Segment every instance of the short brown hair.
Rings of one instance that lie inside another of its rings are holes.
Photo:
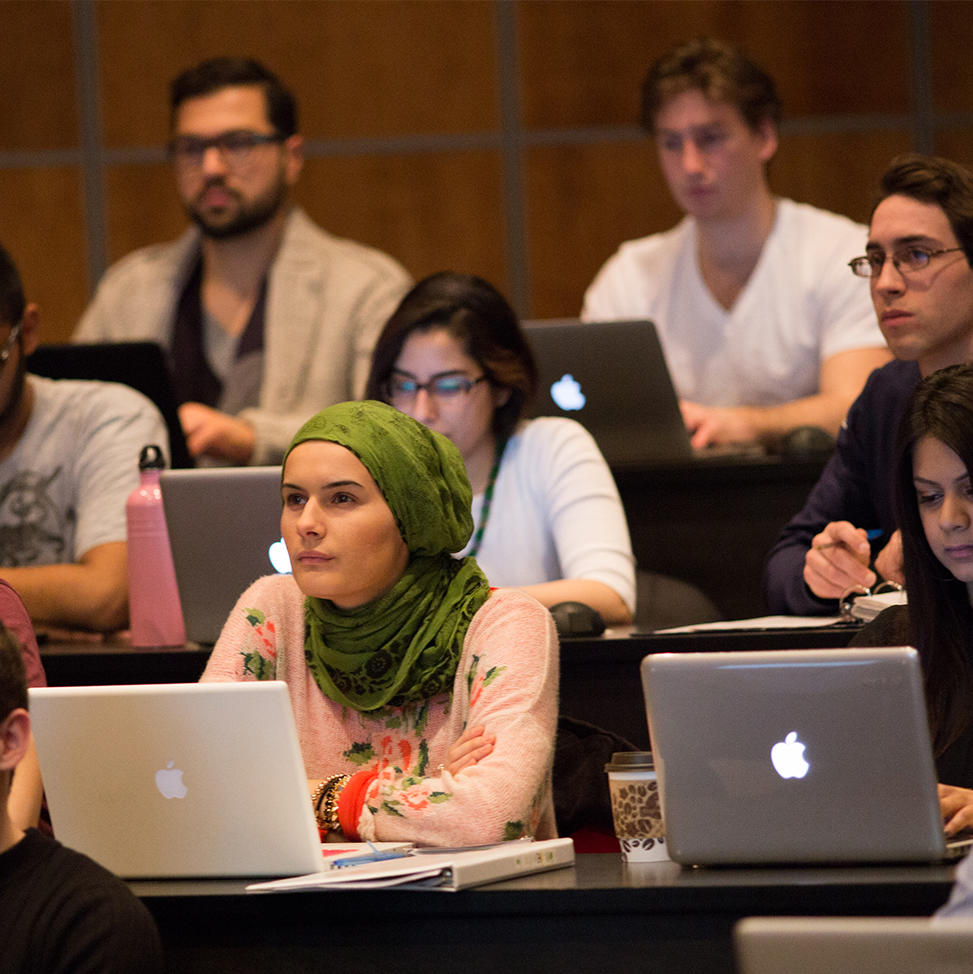
[[[942,209],[969,262],[973,265],[973,172],[960,164],[946,158],[916,153],[909,153],[895,157],[881,177],[878,203],[892,195],[902,195],[924,203],[937,205]]]
[[[728,102],[736,106],[751,129],[755,130],[766,121],[779,126],[782,108],[775,83],[766,72],[734,46],[719,40],[703,37],[682,44],[668,51],[653,63],[643,83],[640,123],[650,135],[655,135],[655,119],[665,102],[684,91],[697,90],[710,100]]]
[[[181,104],[188,99],[206,96],[230,87],[247,86],[261,87],[265,95],[267,119],[281,138],[288,138],[296,133],[298,124],[296,100],[293,94],[276,75],[255,59],[243,57],[215,57],[202,62],[182,72],[170,83],[170,128],[174,130],[176,117]]]

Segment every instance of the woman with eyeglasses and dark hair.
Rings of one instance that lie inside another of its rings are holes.
[[[474,555],[492,585],[524,589],[548,607],[567,601],[582,602],[595,609],[609,626],[630,623],[635,607],[634,561],[624,512],[611,472],[589,432],[570,419],[547,417],[526,420],[526,408],[536,389],[537,373],[531,351],[512,307],[492,285],[479,277],[447,271],[427,277],[407,292],[376,343],[365,398],[383,400],[451,440],[461,452],[473,489],[474,535],[460,555]]]

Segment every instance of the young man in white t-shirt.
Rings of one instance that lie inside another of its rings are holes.
[[[628,242],[604,265],[585,295],[582,317],[588,321],[651,318],[658,329],[694,446],[759,441],[772,448],[788,430],[811,424],[834,434],[870,372],[890,359],[871,308],[867,288],[848,274],[847,260],[861,251],[868,229],[838,215],[772,195],[766,169],[777,148],[780,104],[773,80],[737,50],[719,41],[700,39],[675,48],[652,65],[643,87],[642,123],[653,138],[669,189],[686,216],[673,230]]]

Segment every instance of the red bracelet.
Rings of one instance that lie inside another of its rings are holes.
[[[361,815],[368,789],[377,777],[377,769],[367,769],[357,773],[351,777],[342,790],[338,802],[338,820],[345,838],[350,841],[360,841],[357,825]]]

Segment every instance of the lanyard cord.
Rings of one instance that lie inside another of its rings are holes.
[[[485,529],[489,518],[495,485],[506,444],[505,440],[498,444],[494,463],[490,472],[481,510],[480,523],[474,535],[473,542],[466,556],[475,558],[480,548]]]

